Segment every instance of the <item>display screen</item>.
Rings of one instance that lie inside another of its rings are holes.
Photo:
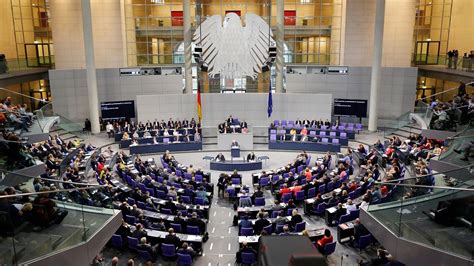
[[[101,109],[102,119],[105,120],[120,119],[124,119],[135,118],[135,109],[134,102],[135,101],[132,100],[128,101],[122,101],[106,102],[102,102],[101,105]]]
[[[335,100],[334,98],[334,115],[337,116],[356,117],[360,117],[364,118],[367,117],[367,100],[353,99],[340,99],[336,98]]]

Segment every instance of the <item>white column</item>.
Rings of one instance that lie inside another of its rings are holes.
[[[99,108],[98,97],[97,82],[95,62],[94,54],[93,35],[92,29],[91,8],[90,0],[82,0],[82,10],[83,32],[83,36],[84,42],[86,63],[87,83],[88,94],[89,114],[89,118],[91,122],[91,132],[94,134],[100,133],[99,116]]]
[[[190,0],[184,0],[183,3],[184,28],[184,49],[185,71],[185,93],[190,94],[192,93],[192,40],[191,23],[191,19]]]
[[[380,85],[380,79],[382,59],[383,37],[384,24],[385,8],[385,0],[376,0],[376,12],[374,30],[374,37],[373,56],[371,77],[371,81],[369,113],[369,122],[368,127],[369,131],[377,131],[378,115],[378,92]]]
[[[284,72],[283,74],[284,59],[283,55],[284,51],[284,0],[277,0],[276,3],[276,42],[277,51],[276,64],[276,88],[275,90],[277,94],[283,92],[283,78]]]

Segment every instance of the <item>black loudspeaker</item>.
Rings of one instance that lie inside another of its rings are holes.
[[[8,70],[7,62],[6,57],[4,54],[0,54],[0,74],[6,73]]]
[[[271,66],[267,64],[262,67],[262,72],[266,72],[269,71]]]
[[[202,70],[200,71],[207,72],[208,70],[208,66],[206,64],[202,64],[200,68]]]

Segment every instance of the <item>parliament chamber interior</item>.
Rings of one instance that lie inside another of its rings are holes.
[[[209,265],[294,265],[474,265],[474,83],[474,0],[27,0],[0,0],[0,265]]]

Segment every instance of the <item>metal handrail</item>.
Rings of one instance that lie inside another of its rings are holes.
[[[412,187],[426,188],[441,189],[454,190],[465,191],[474,192],[474,188],[466,188],[456,187],[438,186],[419,185],[402,183],[401,184],[397,184],[397,186]],[[375,184],[380,185],[386,184],[387,185],[393,185],[393,184],[385,182],[375,182]],[[424,195],[419,195],[422,196]]]
[[[1,194],[0,199],[11,198],[15,198],[27,196],[31,196],[44,194],[48,194],[62,192],[71,192],[79,190],[83,190],[96,189],[99,187],[107,187],[104,185],[91,185],[87,187],[76,188],[68,189],[60,189],[47,191],[33,192],[21,193],[10,195],[2,195]]]
[[[433,94],[429,96],[424,97],[419,99],[418,101],[423,102],[421,101],[425,99],[432,98],[434,96],[446,93],[446,92],[450,92],[450,91],[458,89],[458,87],[453,87],[453,88],[443,91]],[[474,82],[470,82],[464,85],[468,86],[474,86]]]
[[[474,167],[474,164],[470,164],[470,165],[465,166],[455,169],[451,169],[446,171],[434,173],[423,175],[421,175],[413,177],[396,179],[385,181],[383,182],[385,183],[393,185],[392,182],[396,182],[400,181],[409,180],[417,178],[430,177],[430,176],[441,175],[452,172],[461,170],[462,169]]]

